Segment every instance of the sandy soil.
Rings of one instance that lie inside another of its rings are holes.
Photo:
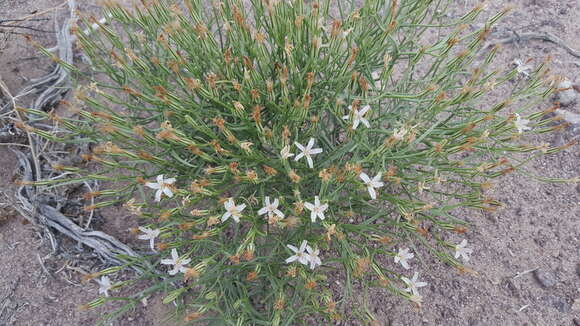
[[[368,294],[369,309],[377,316],[380,325],[547,325],[580,325],[580,185],[545,184],[528,179],[520,175],[510,175],[502,180],[489,194],[506,204],[506,208],[496,213],[465,211],[460,213],[473,224],[469,233],[454,240],[467,239],[474,251],[469,265],[478,275],[461,274],[426,257],[418,267],[422,279],[430,284],[422,292],[425,301],[421,311],[415,310],[410,304],[379,290],[371,290]],[[8,204],[0,212],[0,325],[93,325],[102,311],[78,311],[77,306],[97,297],[97,283],[81,284],[78,269],[97,271],[98,261],[80,264],[82,253],[77,257],[62,253],[51,254],[50,246],[41,243],[36,230],[10,209]],[[568,46],[580,50],[580,1],[530,0],[512,0],[516,8],[493,33],[491,38],[500,38],[524,32],[550,32],[564,40]],[[0,75],[15,93],[28,78],[38,76],[47,70],[46,61],[28,47],[19,35],[0,35],[0,67]],[[548,55],[554,57],[552,70],[580,84],[580,58],[576,58],[554,44],[532,41],[506,45],[497,60],[498,67],[507,65],[517,58],[538,62]],[[580,175],[580,149],[576,146],[556,155],[537,160],[526,170],[533,175],[568,178]],[[117,325],[165,325],[162,319],[169,308],[163,307],[158,298],[153,298],[146,307],[141,307],[125,316]],[[61,4],[55,0],[0,0],[0,20],[18,17]],[[0,189],[9,193],[14,175],[15,158],[7,148],[0,146]],[[560,145],[578,136],[572,128],[559,134],[539,137],[533,141]],[[127,237],[125,225],[111,223],[116,235]],[[46,45],[50,44],[51,34],[34,32],[35,37]],[[580,114],[580,95],[577,103],[563,108],[568,112]],[[496,12],[506,1],[493,0],[488,12]],[[52,30],[52,24],[42,21],[29,25]],[[362,325],[356,321],[347,319],[338,324],[344,325]],[[52,13],[40,17],[53,18]]]

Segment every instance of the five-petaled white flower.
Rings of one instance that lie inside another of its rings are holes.
[[[531,130],[531,127],[528,126],[528,123],[530,123],[530,120],[521,118],[519,114],[517,113],[515,113],[516,119],[514,122],[515,126],[520,134],[527,130]]]
[[[224,223],[229,217],[233,218],[235,222],[239,222],[239,220],[241,216],[241,212],[245,209],[246,205],[247,204],[241,204],[236,206],[235,201],[231,198],[229,198],[224,204],[225,210],[226,208],[226,213],[224,213],[221,219]]]
[[[322,205],[321,206],[320,201],[318,196],[315,196],[315,200],[314,204],[307,202],[304,203],[304,205],[307,209],[311,211],[311,220],[313,223],[315,222],[317,217],[324,221],[325,217],[324,212],[328,207],[328,204],[324,204]]]
[[[164,179],[163,175],[158,175],[156,179],[157,179],[157,183],[153,183],[149,182],[145,184],[149,188],[157,190],[155,196],[155,201],[159,202],[161,199],[162,194],[166,194],[165,195],[170,198],[173,197],[173,192],[171,189],[170,185],[172,185],[176,180],[177,179],[173,178]]]
[[[525,64],[522,60],[518,59],[515,59],[512,63],[516,65],[516,70],[517,72],[526,76],[530,76],[529,75],[528,71],[532,69],[533,68],[529,65]]]
[[[309,262],[309,255],[305,252],[307,245],[307,241],[303,240],[300,246],[300,248],[298,248],[292,245],[288,244],[287,247],[294,252],[294,255],[286,259],[286,264],[296,261],[306,266]]]
[[[278,198],[274,199],[274,201],[270,203],[270,197],[266,195],[265,200],[265,206],[258,211],[258,214],[261,215],[267,214],[268,218],[272,218],[274,214],[280,218],[284,218],[285,216],[283,212],[282,212],[278,209],[279,203],[279,202]]]
[[[463,239],[460,244],[456,245],[455,248],[455,257],[456,259],[460,257],[467,262],[469,261],[470,257],[469,257],[473,252],[473,250],[469,248],[466,248],[467,244],[467,240]]]
[[[296,154],[295,161],[299,161],[302,157],[306,157],[306,158],[308,162],[308,166],[313,169],[313,161],[311,155],[313,155],[318,154],[323,152],[322,148],[313,148],[315,140],[314,138],[310,138],[310,139],[306,147],[305,147],[297,142],[295,142],[295,144],[301,151],[302,152],[297,155]]]
[[[152,229],[145,227],[139,227],[139,230],[145,234],[138,235],[138,239],[143,240],[150,240],[150,248],[154,251],[155,251],[154,246],[154,242],[156,237],[158,237],[160,233],[160,229]]]
[[[394,258],[394,262],[396,263],[400,263],[403,267],[403,268],[408,269],[410,268],[408,262],[408,260],[412,259],[414,256],[414,254],[409,252],[409,248],[403,249],[400,248],[397,254]]]
[[[370,124],[369,122],[364,116],[370,109],[370,105],[365,105],[362,109],[358,110],[357,109],[353,109],[352,106],[348,106],[349,111],[353,111],[352,114],[353,125],[352,128],[353,130],[357,129],[357,128],[361,122],[368,128],[370,128]],[[350,114],[342,117],[346,120],[350,118]]]
[[[418,288],[423,287],[428,285],[428,283],[424,282],[419,282],[418,279],[418,274],[416,271],[412,279],[408,279],[407,277],[402,276],[401,279],[407,284],[408,288],[405,289],[406,292],[410,292],[414,295],[418,296],[419,295],[418,290]]]
[[[184,274],[187,270],[187,267],[184,267],[192,260],[190,259],[186,259],[180,258],[175,248],[171,249],[171,254],[172,258],[170,259],[165,259],[161,260],[161,264],[168,265],[174,265],[173,269],[169,270],[169,275],[175,275],[180,272]]]
[[[287,146],[284,146],[280,153],[282,159],[287,159],[294,156],[296,154],[291,153],[290,150],[290,145],[285,145]]]
[[[384,186],[384,183],[381,181],[382,173],[377,174],[372,180],[370,178],[366,173],[362,172],[359,176],[363,181],[372,199],[376,199],[376,189],[380,188]]]
[[[108,276],[102,276],[100,280],[96,280],[99,285],[99,294],[103,294],[108,297],[109,296],[108,292],[112,287],[112,285]]]
[[[319,253],[320,253],[319,249],[314,250],[313,248],[308,245],[307,244],[306,249],[308,253],[308,258],[310,266],[310,269],[314,269],[316,267],[322,265],[321,260],[319,257]]]

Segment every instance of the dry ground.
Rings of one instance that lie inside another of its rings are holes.
[[[379,319],[380,325],[535,325],[542,326],[571,325],[580,326],[580,232],[579,185],[543,184],[515,174],[502,179],[490,194],[506,204],[506,208],[496,213],[461,212],[473,225],[465,236],[475,251],[469,265],[478,275],[461,275],[445,266],[433,264],[427,257],[420,267],[422,279],[430,283],[422,292],[425,302],[421,311],[416,311],[409,304],[380,291],[370,291],[368,300],[370,309]],[[77,306],[98,296],[96,283],[80,284],[78,268],[91,269],[90,265],[79,265],[77,257],[63,254],[51,255],[49,246],[41,243],[35,229],[26,224],[8,206],[0,212],[0,325],[57,325],[61,326],[92,325],[98,318],[99,311],[78,311]],[[492,34],[492,39],[532,31],[550,32],[560,37],[572,48],[580,49],[580,1],[530,0],[499,1],[493,0],[488,11],[494,12],[507,2],[517,7]],[[25,81],[46,71],[46,62],[27,46],[19,35],[0,35],[0,70],[0,75],[14,92],[21,88]],[[516,58],[539,60],[550,54],[554,59],[553,70],[580,84],[580,58],[574,57],[554,44],[532,41],[506,45],[497,61],[498,66],[507,65]],[[556,155],[535,161],[527,170],[534,175],[567,178],[580,175],[580,149],[576,146]],[[19,17],[61,4],[53,0],[0,0],[0,20]],[[162,306],[158,299],[150,299],[148,306],[128,314],[117,325],[163,325],[162,317],[170,308]],[[9,193],[14,175],[15,158],[4,145],[0,150],[0,188]],[[561,144],[578,136],[572,129],[560,134],[544,136],[535,141]],[[125,234],[124,223],[110,223],[117,235]],[[46,45],[50,44],[50,33],[33,33]],[[580,115],[580,101],[563,109]],[[31,26],[53,29],[51,23],[39,22]],[[341,325],[360,325],[357,321],[345,320]],[[538,269],[517,278],[518,273]],[[52,18],[50,13],[40,17]],[[84,9],[92,9],[84,3]],[[457,5],[462,8],[464,1]]]

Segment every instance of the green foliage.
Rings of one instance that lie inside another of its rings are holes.
[[[169,0],[147,1],[145,7],[124,8],[109,0],[104,11],[112,24],[101,24],[90,18],[76,32],[80,46],[90,62],[90,72],[68,66],[89,87],[78,87],[70,107],[76,115],[67,118],[51,115],[71,132],[60,135],[59,141],[87,140],[97,144],[85,160],[98,163],[99,173],[87,173],[83,179],[99,178],[112,188],[91,194],[98,202],[91,209],[122,203],[139,217],[140,224],[161,234],[154,237],[157,251],[140,260],[126,258],[128,266],[139,266],[154,286],[127,299],[133,304],[156,291],[165,291],[163,303],[175,302],[185,321],[209,321],[216,325],[292,325],[305,322],[305,315],[319,315],[327,320],[341,318],[327,277],[340,274],[347,280],[346,293],[352,290],[352,278],[359,278],[365,286],[378,286],[420,304],[421,296],[407,292],[399,269],[391,261],[397,249],[410,244],[461,270],[465,270],[454,254],[449,234],[467,232],[467,223],[453,213],[460,207],[494,210],[502,204],[484,195],[492,179],[516,170],[531,157],[509,158],[513,153],[534,152],[533,156],[554,152],[562,148],[514,144],[520,135],[516,125],[533,127],[525,134],[552,131],[543,112],[527,113],[552,92],[543,63],[526,77],[515,69],[491,72],[489,67],[497,48],[482,53],[483,43],[492,26],[508,11],[493,16],[479,31],[466,28],[484,9],[480,5],[452,23],[446,14],[452,1],[410,0],[391,1],[369,0],[356,4],[349,1],[210,1],[186,0],[184,6]],[[299,247],[303,240],[320,253],[322,265],[315,268],[285,260],[294,254],[287,245]],[[169,258],[171,249],[182,255],[172,263],[188,263],[174,275],[168,275],[160,260]],[[306,157],[294,160],[311,138],[321,153],[312,153],[313,168],[309,168]],[[279,201],[279,212],[258,215],[267,198]],[[320,201],[325,219],[311,218],[315,195]],[[241,213],[222,219],[231,198]],[[510,89],[506,98],[489,97],[493,89],[504,87]],[[515,102],[517,115],[506,112]],[[365,174],[376,180],[365,185]],[[72,178],[45,183],[80,181]],[[156,186],[158,174],[164,177]]]

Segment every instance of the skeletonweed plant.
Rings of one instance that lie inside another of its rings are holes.
[[[305,325],[308,314],[329,321],[341,318],[341,302],[327,284],[338,275],[346,280],[345,292],[350,293],[355,277],[364,286],[376,286],[421,305],[420,287],[426,285],[411,268],[417,248],[462,271],[468,270],[458,259],[468,260],[472,250],[454,234],[467,232],[467,223],[455,213],[460,207],[493,211],[502,204],[485,195],[493,179],[518,170],[529,159],[564,148],[520,143],[528,136],[563,128],[545,116],[555,108],[533,110],[555,90],[544,61],[535,68],[520,65],[499,71],[489,67],[498,48],[483,49],[487,34],[507,9],[488,19],[480,30],[468,28],[485,7],[480,5],[452,22],[447,14],[451,0],[290,1],[266,0],[180,1],[144,0],[130,9],[108,0],[103,9],[107,23],[88,17],[74,33],[91,69],[67,66],[79,81],[74,100],[66,103],[74,114],[65,116],[35,112],[57,121],[69,131],[52,137],[60,141],[86,140],[95,144],[90,154],[82,155],[93,171],[83,167],[83,178],[49,181],[70,183],[95,178],[112,188],[87,194],[97,201],[86,210],[121,204],[135,215],[141,226],[134,234],[143,243],[142,258],[123,257],[128,265],[143,270],[134,280],[110,283],[119,266],[97,273],[103,296],[88,305],[92,307],[108,301],[117,289],[146,279],[151,286],[126,297],[128,309],[155,292],[165,292],[164,303],[175,303],[178,320],[216,325]],[[509,89],[501,99],[489,94],[502,87]],[[372,324],[370,312],[361,311],[361,317]]]

